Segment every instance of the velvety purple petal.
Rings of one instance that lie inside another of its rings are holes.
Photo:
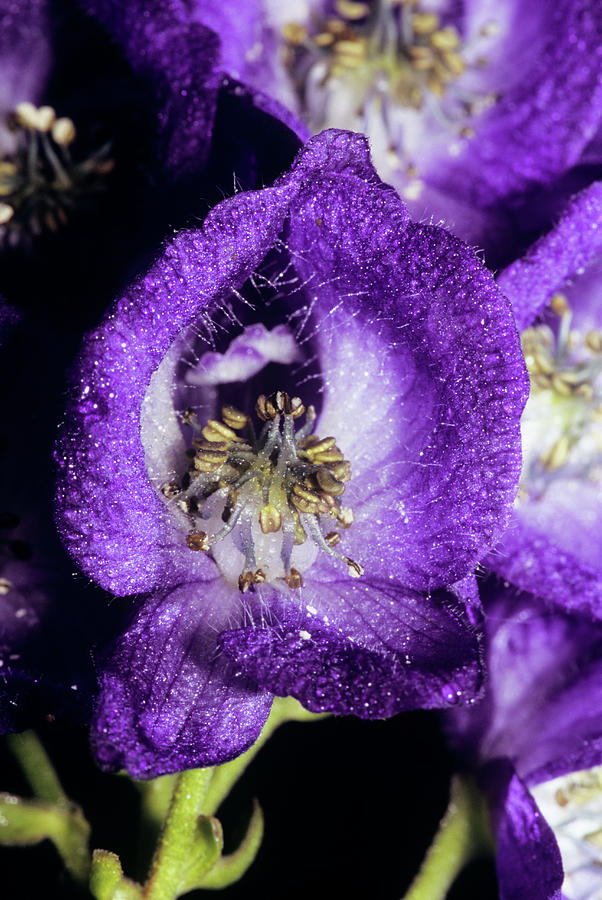
[[[124,768],[136,778],[149,778],[170,772],[222,763],[242,753],[257,739],[270,710],[272,696],[245,678],[237,677],[232,663],[218,651],[217,640],[219,632],[230,623],[235,623],[240,614],[239,592],[229,587],[220,579],[183,585],[164,595],[156,595],[146,599],[102,666],[101,693],[92,734],[96,756],[102,766],[108,769]]]
[[[545,601],[556,604],[563,609],[585,614],[594,619],[602,619],[602,570],[600,564],[600,534],[598,528],[600,509],[594,502],[595,496],[591,502],[573,506],[557,519],[549,517],[562,512],[547,504],[539,521],[528,512],[538,513],[536,504],[525,503],[525,510],[515,510],[514,518],[495,550],[484,559],[490,569],[521,589],[542,597]],[[593,492],[593,486],[583,485],[584,493]]]
[[[297,602],[263,585],[251,625],[224,633],[219,644],[242,672],[267,690],[282,696],[293,695],[311,711],[351,714],[364,718],[385,718],[403,710],[418,708],[438,708],[469,701],[478,693],[481,679],[477,638],[460,618],[453,615],[441,596],[426,597],[377,580],[348,578],[326,582],[319,580],[306,583]]]
[[[213,299],[241,280],[260,263],[281,229],[286,207],[284,194],[275,190],[237,196],[211,212],[202,231],[179,234],[166,249],[161,261],[133,286],[119,304],[118,309],[87,342],[79,361],[78,387],[59,451],[60,522],[66,542],[84,569],[109,590],[121,594],[139,593],[193,578],[196,571],[202,579],[213,564],[203,555],[182,551],[182,537],[148,479],[140,435],[141,406],[152,375],[180,330]]]
[[[459,710],[449,713],[446,720],[452,738],[474,758],[485,760],[503,756],[511,759],[520,777],[530,786],[567,773],[600,765],[602,758],[602,720],[599,713],[602,702],[602,626],[554,610],[533,595],[521,594],[499,584],[491,588],[485,602],[486,658],[489,675],[488,688],[484,700],[467,711]]]
[[[180,330],[255,270],[280,236],[287,213],[291,223],[285,232],[285,247],[307,286],[289,320],[294,323],[299,344],[316,348],[325,392],[320,428],[342,425],[344,451],[350,424],[361,418],[367,422],[362,440],[348,439],[357,476],[353,489],[358,505],[358,528],[350,530],[350,541],[370,545],[375,571],[403,577],[411,587],[430,589],[464,576],[503,524],[519,471],[518,419],[525,395],[524,368],[509,310],[485,269],[465,246],[439,229],[407,225],[407,214],[394,192],[381,184],[370,165],[365,139],[343,132],[327,132],[309,142],[292,171],[277,187],[229,200],[211,213],[203,230],[177,236],[151,271],[132,287],[115,312],[87,343],[79,364],[79,383],[60,454],[64,536],[83,567],[106,587],[120,593],[149,590],[172,579],[192,577],[192,565],[205,572],[208,562],[191,560],[164,505],[148,482],[139,431],[140,407],[152,374]],[[364,352],[366,372],[353,374],[358,354]],[[360,325],[370,334],[371,350],[366,353]],[[370,389],[376,377],[383,396]],[[383,519],[376,535],[372,524]],[[395,410],[402,397],[406,407]]]
[[[94,18],[101,22],[119,43],[132,69],[146,84],[157,100],[157,121],[159,130],[160,152],[164,160],[164,177],[197,172],[207,160],[210,149],[219,82],[219,42],[215,34],[200,24],[192,22],[186,5],[178,0],[155,4],[150,10],[145,0],[123,3],[118,0],[85,0],[83,5]]]
[[[496,865],[501,900],[561,900],[560,890],[563,879],[563,871],[559,848],[551,828],[541,814],[534,799],[509,762],[504,759],[496,759],[487,766],[482,775],[482,780],[486,788],[492,814],[492,823],[497,846]]]
[[[417,589],[435,587],[462,578],[506,521],[506,512],[515,492],[520,462],[516,422],[526,398],[527,384],[517,338],[505,304],[474,252],[440,228],[408,225],[395,195],[379,186],[369,189],[352,177],[344,181],[324,180],[323,188],[312,184],[310,196],[301,195],[301,214],[292,222],[288,239],[304,278],[322,288],[313,299],[314,324],[297,330],[302,342],[314,339],[321,360],[324,391],[322,412],[317,425],[321,433],[334,434],[352,464],[353,478],[348,488],[357,523],[349,534],[351,556],[368,543],[403,582]],[[358,240],[366,243],[363,254],[357,255]]]
[[[568,281],[583,272],[602,252],[602,183],[598,182],[591,185],[572,200],[556,227],[534,244],[524,257],[508,266],[499,276],[498,283],[511,302],[518,326],[521,330],[531,323],[544,308],[554,294]]]
[[[566,0],[550,5],[538,32],[539,42],[531,42],[522,55],[513,39],[512,60],[529,59],[530,65],[507,91],[504,84],[499,101],[475,123],[476,136],[469,141],[457,162],[450,160],[439,176],[435,172],[431,177],[434,184],[440,186],[443,181],[452,188],[452,192],[471,199],[477,207],[487,207],[504,198],[511,199],[525,193],[536,183],[548,184],[559,174],[574,165],[600,125],[602,86],[600,74],[600,57],[602,53],[602,13],[599,7],[584,0]],[[523,30],[518,24],[516,30],[519,40]]]

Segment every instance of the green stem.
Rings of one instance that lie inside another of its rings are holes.
[[[22,770],[35,796],[40,799],[64,807],[69,807],[69,800],[63,789],[53,766],[43,746],[34,731],[27,731],[20,734],[10,734],[6,736],[9,748]]]
[[[197,821],[202,811],[202,806],[212,774],[212,769],[197,769],[182,772],[178,777],[161,837],[156,850],[149,877],[143,891],[143,897],[147,900],[174,900],[178,895],[182,873],[186,867],[197,832]]]
[[[469,861],[492,850],[492,840],[483,799],[471,780],[463,776],[456,776],[451,783],[449,805],[419,872],[405,896],[403,900],[444,900],[455,879]]]

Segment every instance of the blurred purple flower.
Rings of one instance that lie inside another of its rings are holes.
[[[499,275],[498,283],[512,302],[531,379],[531,393],[522,421],[524,460],[519,491],[512,520],[496,551],[488,556],[486,565],[515,585],[565,609],[578,611],[600,620],[602,614],[602,184],[595,183],[572,200],[556,227],[542,238],[519,260]]]
[[[592,177],[592,165],[599,169],[602,159],[599,144],[602,103],[602,9],[590,0],[545,0],[526,5],[515,0],[495,4],[488,0],[421,0],[417,3],[382,0],[301,0],[285,3],[257,0],[229,4],[204,0],[191,3],[194,16],[216,30],[223,39],[225,64],[229,72],[274,95],[301,116],[313,131],[337,126],[367,133],[380,177],[396,187],[416,218],[435,215],[465,240],[486,248],[490,265],[497,265],[543,222],[549,222],[558,196],[566,198]]]
[[[54,473],[52,451],[64,401],[65,373],[81,340],[82,323],[93,321],[128,273],[136,271],[170,230],[193,212],[197,221],[224,192],[236,190],[233,177],[250,189],[273,179],[291,163],[300,143],[290,114],[279,119],[277,105],[222,75],[217,37],[204,26],[189,24],[184,6],[174,1],[164,4],[28,0],[17,4],[0,0],[0,242],[2,291],[26,309],[19,318],[9,306],[0,308],[2,390],[0,448],[5,476],[0,509],[0,730],[27,727],[38,718],[68,709],[89,716],[96,682],[90,647],[101,640],[119,603],[107,610],[106,598],[74,571],[54,529],[52,507]]]
[[[272,694],[295,696],[310,710],[379,718],[414,707],[440,707],[469,700],[480,688],[477,638],[466,620],[476,614],[469,576],[475,563],[503,527],[520,467],[518,422],[525,395],[524,367],[510,311],[490,276],[472,251],[443,229],[413,224],[395,192],[380,182],[370,162],[364,137],[331,130],[310,141],[289,173],[269,189],[239,195],[213,209],[202,229],[178,234],[147,274],[135,282],[84,347],[59,449],[59,524],[66,544],[86,573],[114,594],[144,594],[128,628],[101,664],[102,691],[94,731],[97,756],[104,767],[124,767],[139,777],[227,760],[254,742],[269,712]],[[260,433],[244,430],[258,399]]]
[[[537,597],[497,584],[490,584],[484,600],[488,681],[485,697],[470,709],[459,709],[445,713],[448,730],[464,762],[473,769],[489,803],[491,822],[496,843],[500,900],[560,900],[561,894],[569,900],[586,900],[599,890],[600,853],[599,832],[602,804],[602,740],[602,626],[545,607]]]
[[[0,53],[3,87],[0,96],[0,290],[11,303],[68,309],[74,315],[97,315],[118,288],[156,249],[167,232],[205,214],[207,209],[239,186],[250,189],[270,182],[288,167],[300,145],[292,115],[227,76],[221,70],[219,37],[203,25],[190,23],[186,4],[177,0],[152,5],[143,0],[60,0],[27,0],[23,3],[0,0]],[[88,286],[82,303],[82,281]]]

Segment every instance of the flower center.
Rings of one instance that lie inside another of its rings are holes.
[[[105,177],[113,170],[114,164],[108,156],[110,146],[106,145],[81,162],[74,162],[69,148],[77,136],[74,124],[70,118],[57,118],[54,108],[47,106],[37,108],[29,102],[21,102],[9,116],[7,124],[16,137],[16,148],[12,154],[0,159],[0,243],[18,244],[24,237],[37,236],[46,231],[54,232],[68,221],[70,214],[81,206],[85,197],[104,188]]]
[[[333,437],[320,438],[312,432],[316,414],[312,406],[306,410],[300,398],[279,391],[270,396],[260,395],[255,406],[256,415],[263,424],[256,430],[250,417],[231,406],[222,407],[222,420],[210,420],[200,427],[193,410],[186,410],[182,415],[183,424],[190,425],[197,434],[188,453],[191,463],[181,483],[170,482],[162,486],[163,496],[187,515],[190,525],[185,544],[193,551],[209,551],[226,578],[236,583],[243,593],[260,583],[282,579],[292,589],[303,586],[302,572],[309,567],[320,550],[345,563],[351,577],[363,575],[363,566],[334,549],[341,539],[340,532],[333,528],[333,521],[344,530],[354,522],[351,509],[341,505],[341,499],[350,476],[350,463],[344,458]],[[295,422],[305,414],[305,424],[296,430]]]
[[[537,499],[557,477],[576,477],[582,479],[597,480],[601,477],[602,442],[602,334],[598,331],[581,332],[571,327],[573,315],[566,297],[558,293],[551,302],[551,310],[560,319],[556,330],[544,324],[526,329],[522,335],[522,345],[531,384],[531,392],[522,420],[524,462],[518,499]]]
[[[597,897],[600,885],[600,869],[602,865],[602,766],[574,773],[536,786],[531,791],[542,813],[554,831],[560,849],[565,875],[562,892],[570,900],[581,900]]]
[[[418,179],[417,159],[424,141],[415,116],[429,118],[437,129],[460,139],[474,136],[473,119],[497,100],[494,94],[474,94],[465,84],[460,91],[455,84],[467,69],[488,64],[482,56],[473,64],[469,63],[457,29],[452,25],[443,25],[436,12],[422,11],[417,0],[375,0],[371,2],[356,0],[336,0],[334,15],[309,27],[292,22],[284,26],[285,62],[292,76],[310,127],[316,131],[333,126],[362,130],[379,140],[383,130],[386,135],[388,164],[411,179]],[[480,37],[490,37],[498,32],[494,22],[482,28]]]

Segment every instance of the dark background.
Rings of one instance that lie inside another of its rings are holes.
[[[226,900],[253,898],[288,900],[358,897],[368,900],[400,900],[418,868],[447,803],[449,781],[453,766],[440,732],[436,713],[407,713],[385,722],[365,722],[350,718],[331,718],[309,723],[289,723],[281,727],[258,754],[219,811],[225,834],[225,852],[231,852],[245,833],[254,797],[260,801],[265,817],[265,837],[255,864],[238,884],[214,894]],[[119,853],[127,876],[144,879],[144,871],[137,871],[138,793],[127,777],[99,773],[90,756],[85,730],[66,730],[56,722],[39,732],[71,797],[81,804],[93,827],[92,846]],[[70,884],[53,846],[47,841],[35,847],[0,850],[0,897],[4,900],[35,898],[77,900],[85,896]],[[456,883],[448,900],[495,900],[497,893],[493,861],[484,859],[470,865]],[[28,795],[28,790],[8,752],[3,747],[0,789]],[[189,898],[209,896],[209,892],[193,892]]]

